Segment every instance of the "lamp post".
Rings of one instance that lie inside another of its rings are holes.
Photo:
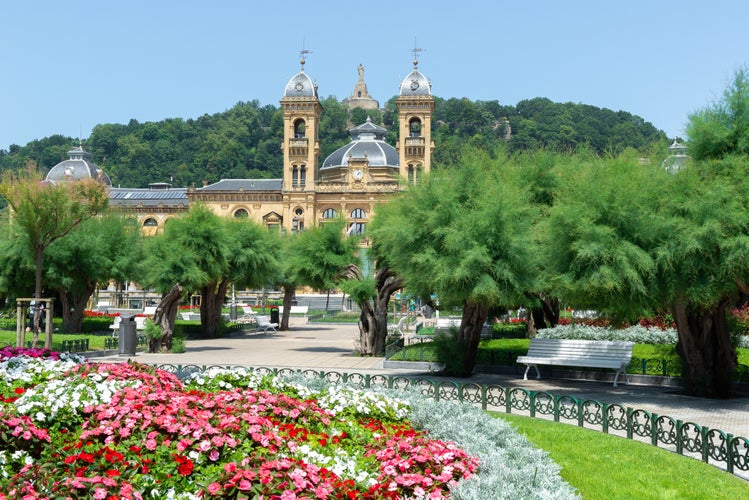
[[[230,319],[232,320],[236,320],[237,318],[237,307],[234,284],[232,282],[232,297],[230,309]]]

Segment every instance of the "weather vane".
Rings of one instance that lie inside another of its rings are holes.
[[[308,50],[305,49],[305,44],[303,40],[303,47],[301,51],[299,52],[301,60],[302,70],[306,61],[306,55],[312,53],[312,51]]]
[[[413,62],[415,69],[418,65],[418,58],[421,52],[427,51],[425,50],[427,49],[419,48],[417,45],[416,41],[416,37],[414,37],[414,47],[412,50],[414,56]]]

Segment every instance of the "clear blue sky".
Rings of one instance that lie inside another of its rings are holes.
[[[434,96],[498,101],[510,105],[534,97],[546,97],[554,101],[583,103],[637,114],[671,136],[682,135],[688,114],[718,99],[735,71],[749,62],[749,1],[633,0],[628,2],[586,1],[528,1],[480,0],[414,2],[392,1],[252,1],[131,0],[125,1],[41,0],[5,2],[0,11],[0,149],[56,134],[87,138],[96,124],[156,121],[171,117],[193,118],[226,110],[238,102],[255,100],[277,106],[287,80],[299,70],[299,50],[308,49],[306,71],[318,84],[321,97],[347,98],[358,78],[357,65],[363,64],[369,93],[382,103],[397,93],[399,82],[411,71],[412,48],[421,48],[420,69],[431,81]],[[423,16],[415,7],[425,7]]]

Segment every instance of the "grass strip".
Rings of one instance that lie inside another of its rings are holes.
[[[749,483],[712,465],[640,442],[560,423],[527,417],[492,412],[495,417],[506,420],[538,447],[548,452],[552,459],[562,467],[561,476],[581,493],[583,499],[703,499],[707,500],[749,498]]]

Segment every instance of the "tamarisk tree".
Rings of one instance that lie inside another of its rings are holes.
[[[513,306],[527,300],[525,292],[532,289],[533,274],[532,269],[533,246],[530,231],[535,218],[535,212],[519,168],[500,151],[494,156],[466,151],[456,167],[437,170],[425,176],[416,184],[378,209],[368,233],[376,246],[378,255],[384,255],[393,272],[402,277],[409,292],[415,296],[428,297],[436,293],[441,307],[462,306],[462,318],[456,339],[463,361],[452,375],[470,376],[474,369],[481,330],[491,307],[498,305]]]

